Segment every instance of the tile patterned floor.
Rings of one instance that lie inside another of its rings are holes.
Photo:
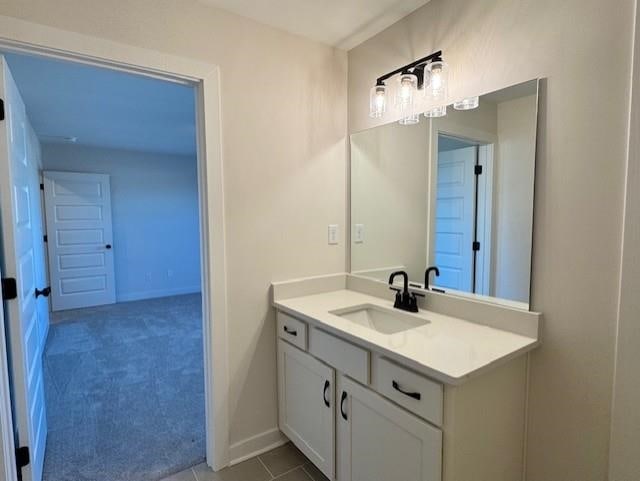
[[[206,464],[200,464],[191,468],[164,479],[161,481],[270,481],[274,480],[281,481],[328,481],[328,480],[296,447],[289,443],[285,445],[216,473],[211,470]]]

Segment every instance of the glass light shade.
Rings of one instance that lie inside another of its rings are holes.
[[[380,118],[385,114],[386,110],[386,85],[377,85],[371,88],[370,95],[370,118]]]
[[[447,107],[446,105],[444,106],[436,107],[427,111],[424,113],[425,117],[430,118],[436,118],[443,117],[446,115],[447,111]]]
[[[447,92],[449,80],[449,67],[444,61],[435,61],[428,64],[425,70],[425,95],[430,101],[438,103],[447,101]]]
[[[417,91],[417,77],[413,74],[403,74],[398,77],[398,83],[396,95],[396,105],[401,108],[413,105]]]
[[[479,105],[479,96],[470,97],[454,102],[453,107],[457,110],[469,110],[477,108]]]
[[[400,123],[404,125],[408,125],[416,123],[419,121],[415,112],[415,104],[417,92],[417,75],[405,73],[400,75],[398,78],[396,92],[396,106],[401,118]]]
[[[411,114],[410,116],[404,117],[399,120],[399,124],[404,125],[413,125],[419,123],[420,118],[420,114]]]

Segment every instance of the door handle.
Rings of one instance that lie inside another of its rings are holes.
[[[327,397],[327,392],[330,386],[330,381],[328,380],[326,380],[324,385],[323,394],[323,399],[326,406],[326,407],[330,407],[330,402],[328,398]]]
[[[344,403],[347,398],[347,393],[344,391],[343,391],[341,396],[340,409],[341,415],[344,420],[348,420],[348,418],[346,413],[344,410]]]
[[[49,296],[51,292],[51,287],[47,287],[41,290],[37,288],[35,290],[35,295],[36,299],[40,296],[49,297]]]
[[[399,392],[407,396],[417,400],[421,400],[421,394],[418,392],[410,392],[406,391],[401,388],[400,387],[398,382],[394,380],[392,383],[392,387]]]
[[[112,248],[112,245],[110,244],[106,244],[105,247],[108,251],[109,250]]]

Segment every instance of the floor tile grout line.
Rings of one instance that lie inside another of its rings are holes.
[[[305,473],[312,481],[316,481],[314,477],[312,475],[308,470],[306,467],[306,464],[304,464],[303,466],[302,464],[302,469]]]
[[[274,475],[271,472],[261,458],[260,455],[256,456],[256,457],[260,463],[271,477],[270,480],[271,480],[275,479]]]
[[[294,467],[278,475],[278,476],[272,479],[276,480],[298,469],[302,468],[304,472],[304,469],[303,464],[302,464]]]

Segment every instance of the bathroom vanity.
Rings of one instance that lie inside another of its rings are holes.
[[[428,112],[429,119],[415,115],[351,134],[349,274],[273,284],[273,303],[277,313],[279,428],[329,479],[340,481],[517,481],[522,480],[527,398],[528,352],[539,344],[540,314],[529,311],[538,92],[537,79]],[[394,283],[401,276],[404,285]]]
[[[521,479],[526,408],[527,352],[538,345],[539,314],[472,304],[478,302],[469,300],[464,308],[472,312],[485,309],[483,315],[510,326],[509,331],[481,321],[465,320],[426,309],[411,314],[393,308],[392,293],[381,289],[375,281],[345,274],[343,281],[337,276],[327,285],[295,295],[297,281],[274,285],[274,305],[277,309],[279,429],[331,480],[404,481],[512,481]],[[446,308],[447,299],[435,299],[434,308]],[[451,296],[432,293],[443,298]]]

